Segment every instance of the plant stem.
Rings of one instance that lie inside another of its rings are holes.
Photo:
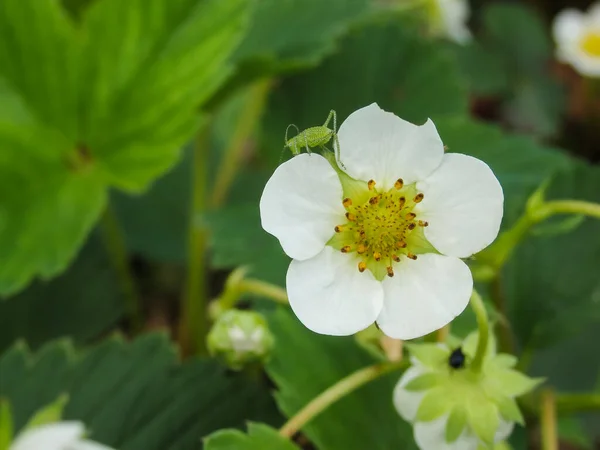
[[[560,214],[581,214],[600,219],[600,204],[585,201],[575,200],[558,200],[554,201],[549,201],[544,203],[535,213],[535,217],[536,223],[553,215]]]
[[[555,399],[557,408],[560,414],[569,414],[578,412],[595,411],[600,410],[600,394],[596,393],[584,394],[561,394],[557,394]]]
[[[179,341],[183,355],[200,354],[207,354],[206,343],[206,336],[208,332],[208,314],[207,309],[208,299],[205,261],[207,240],[207,230],[203,217],[206,207],[206,184],[209,156],[208,147],[211,119],[205,119],[197,135],[193,151],[192,197],[188,241],[188,261],[186,285],[182,301],[181,316],[179,331]]]
[[[260,280],[252,279],[245,279],[239,283],[239,288],[241,293],[248,293],[264,297],[274,301],[280,304],[288,305],[289,301],[287,295],[286,290],[280,287]]]
[[[503,290],[502,275],[499,271],[493,279],[491,283],[491,298],[497,311],[498,311],[501,316],[495,325],[498,337],[498,347],[501,352],[514,353],[515,349],[515,343],[508,316],[505,296]]]
[[[381,363],[358,370],[342,379],[321,393],[311,401],[288,421],[283,426],[279,431],[280,435],[290,438],[301,428],[334,403],[362,386],[390,372],[406,367],[409,363],[405,361],[399,361],[395,362]]]
[[[125,242],[124,234],[112,206],[108,203],[105,209],[100,222],[100,228],[108,255],[116,271],[121,291],[125,299],[126,304],[125,308],[129,321],[133,334],[141,330],[142,325],[141,302],[137,290],[135,281],[130,269],[128,253]]]
[[[254,84],[249,90],[249,99],[246,103],[226,150],[216,176],[212,193],[209,204],[213,208],[217,207],[223,204],[237,171],[240,166],[239,162],[243,154],[244,148],[249,137],[253,132],[259,119],[262,115],[272,83],[272,79],[262,79]]]
[[[550,390],[546,390],[542,393],[541,402],[541,415],[540,419],[541,429],[541,446],[542,450],[558,450],[558,439],[556,423],[556,405],[554,397],[554,393]]]
[[[482,368],[488,344],[489,332],[489,323],[487,313],[485,309],[485,306],[480,296],[474,288],[470,302],[471,306],[476,316],[478,327],[478,339],[476,353],[471,365],[472,369],[476,372],[480,372]]]

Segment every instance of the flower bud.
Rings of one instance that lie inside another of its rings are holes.
[[[513,369],[517,358],[507,354],[496,354],[495,343],[491,335],[481,371],[470,366],[474,357],[478,337],[477,333],[472,333],[461,345],[452,348],[446,344],[407,344],[411,357],[412,366],[403,374],[394,391],[394,404],[402,417],[413,424],[415,440],[421,450],[447,449],[476,450],[480,448],[492,448],[510,435],[515,423],[523,424],[523,417],[514,398],[533,390],[543,380],[530,378]]]
[[[260,314],[252,311],[228,310],[218,317],[207,337],[207,346],[212,355],[221,357],[229,367],[235,370],[240,370],[246,365],[252,363],[264,363],[270,355],[274,342],[273,338],[266,321]]]

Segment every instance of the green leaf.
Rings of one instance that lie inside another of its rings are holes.
[[[435,388],[428,391],[424,396],[416,412],[415,421],[421,421],[428,422],[436,419],[447,413],[452,405],[452,401],[445,395],[445,390],[440,388]]]
[[[494,400],[497,407],[499,411],[502,416],[506,421],[515,422],[523,426],[525,425],[524,418],[516,401],[512,398],[504,396],[499,396]]]
[[[106,202],[106,192],[110,186],[138,192],[177,161],[180,149],[193,132],[198,121],[197,110],[226,78],[232,66],[226,62],[238,42],[248,11],[246,0],[149,0],[98,0],[89,5],[77,26],[56,0],[5,0],[0,7],[0,189],[7,194],[0,201],[0,243],[5,261],[0,267],[0,294],[14,293],[36,276],[48,279],[65,269],[98,217]]]
[[[264,424],[252,423],[248,423],[248,435],[236,430],[221,430],[214,433],[207,437],[204,442],[206,450],[298,450],[298,447],[291,442],[287,438],[280,436],[276,430]]]
[[[0,399],[0,450],[9,450],[10,444],[12,440],[13,436],[13,423],[11,410],[10,405],[8,401]]]
[[[315,334],[304,327],[289,310],[278,308],[269,318],[271,330],[277,338],[273,356],[266,369],[278,388],[276,399],[280,408],[287,417],[291,417],[315,397],[338,381],[359,369],[380,362],[357,344],[352,337],[334,337]],[[352,450],[402,448],[408,450],[416,449],[410,426],[399,417],[392,404],[392,391],[400,376],[399,373],[390,373],[354,391],[329,407],[302,428],[303,432],[318,449],[323,450],[345,449]],[[352,432],[347,431],[352,427]]]
[[[578,448],[589,450],[593,450],[593,443],[586,431],[582,425],[581,421],[573,417],[560,417],[558,420],[558,434],[561,442],[569,443]]]
[[[182,364],[171,343],[164,334],[147,334],[128,344],[118,337],[110,339],[84,353],[78,353],[67,341],[57,341],[48,345],[33,356],[23,345],[17,345],[0,357],[0,372],[2,376],[0,395],[10,400],[13,408],[16,431],[20,430],[35,411],[56,398],[61,393],[68,394],[70,400],[64,411],[63,420],[79,420],[86,424],[94,440],[116,448],[135,450],[191,449],[197,447],[202,437],[220,428],[241,426],[245,420],[259,420],[279,425],[280,420],[269,394],[269,388],[263,381],[249,378],[243,374],[231,374],[211,360],[191,360]]]
[[[26,429],[38,427],[39,426],[57,422],[61,420],[65,407],[68,402],[68,396],[63,394],[58,397],[55,401],[37,410],[27,423]]]
[[[587,217],[582,224],[571,233],[548,237],[529,237],[519,246],[503,272],[504,290],[508,305],[508,314],[511,325],[521,345],[533,348],[549,347],[567,337],[580,334],[588,325],[597,324],[600,320],[598,304],[600,297],[600,283],[596,271],[600,246],[600,221]],[[547,200],[562,199],[573,199],[600,202],[600,168],[579,163],[567,165],[555,176],[546,194]],[[573,354],[562,356],[568,359],[582,354],[578,349]],[[553,363],[553,369],[561,371],[564,364]]]
[[[494,437],[499,425],[499,416],[497,408],[492,402],[476,398],[470,396],[465,406],[466,406],[467,421],[470,427],[479,438],[482,441],[489,446],[492,446],[494,441]]]
[[[446,365],[451,352],[448,349],[441,347],[437,344],[429,343],[418,344],[406,343],[405,345],[412,356],[425,366],[433,369],[437,369],[441,366]]]
[[[415,391],[415,392],[427,390],[432,388],[445,378],[448,375],[437,373],[425,373],[413,379],[408,383],[404,387],[405,390],[410,391]]]
[[[456,406],[451,409],[446,425],[445,432],[445,439],[447,443],[455,442],[462,433],[466,426],[467,421],[467,417],[466,412],[464,408],[460,406]]]
[[[67,271],[51,281],[45,282],[36,281],[23,292],[0,303],[0,352],[12,345],[16,339],[24,339],[32,348],[36,349],[49,340],[68,335],[77,343],[89,342],[111,328],[123,316],[125,305],[114,268],[109,260],[98,233],[93,233],[73,264]]]
[[[291,123],[296,124],[301,130],[324,122],[331,108],[337,111],[337,127],[352,112],[375,101],[384,109],[395,113],[404,119],[423,124],[429,116],[435,119],[443,115],[467,114],[467,100],[466,91],[456,63],[447,49],[427,40],[411,26],[399,26],[396,19],[392,24],[379,23],[357,30],[341,42],[339,52],[328,59],[316,70],[287,79],[273,92],[264,122],[265,138],[263,151],[274,167],[279,161],[286,127]],[[360,60],[361,70],[350,69],[355,67]]]

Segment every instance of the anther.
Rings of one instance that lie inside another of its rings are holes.
[[[382,256],[380,252],[375,252],[374,251],[373,256],[376,261],[380,261],[381,260],[381,256]]]
[[[378,203],[379,201],[379,196],[374,196],[369,199],[369,203],[372,205],[374,205]]]
[[[415,203],[419,203],[423,200],[424,196],[424,194],[422,193],[420,193],[416,195],[413,200]]]
[[[343,253],[347,253],[351,251],[351,247],[348,245],[347,245],[343,247],[342,246],[341,251]]]
[[[399,256],[398,256],[394,254],[393,253],[392,258],[395,262],[400,262],[400,260]]]
[[[407,255],[407,257],[413,260],[417,260],[417,255],[413,254],[409,252]]]
[[[373,190],[375,185],[376,185],[376,182],[372,179],[370,180],[369,180],[367,185],[369,190]]]
[[[388,277],[392,277],[394,276],[394,272],[392,267],[390,266],[389,266],[385,269],[387,269],[387,273]]]
[[[427,221],[425,221],[419,220],[418,223],[419,226],[423,227],[427,227],[429,225]]]
[[[351,198],[344,198],[343,201],[343,205],[344,207],[348,207],[352,205],[352,203],[353,203]]]
[[[416,226],[417,225],[413,222],[409,224],[407,228],[410,230],[414,230],[414,229]]]
[[[366,263],[364,261],[360,261],[362,262],[359,262],[358,267],[359,272],[361,272],[361,273],[365,271],[367,267]]]
[[[357,248],[357,253],[359,254],[363,254],[366,250],[366,248],[364,244],[359,244]]]
[[[354,221],[356,220],[356,216],[353,214],[349,212],[348,211],[345,215],[348,220],[350,221]]]
[[[402,241],[397,241],[399,242],[396,242],[395,246],[400,249],[401,248],[406,248],[407,245],[406,242]]]
[[[402,189],[402,188],[404,184],[403,179],[400,178],[395,182],[394,187],[398,190]]]
[[[416,218],[416,214],[411,212],[405,215],[405,219],[409,221],[414,219]]]
[[[345,229],[345,227],[341,225],[336,225],[334,229],[336,233],[339,233],[344,231]]]
[[[399,202],[399,208],[402,209],[404,205],[406,200],[405,197],[400,197]]]

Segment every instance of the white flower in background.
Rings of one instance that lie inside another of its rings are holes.
[[[530,378],[512,369],[517,359],[509,354],[496,354],[495,344],[491,338],[481,372],[475,372],[469,365],[475,353],[477,334],[473,332],[461,346],[453,350],[444,344],[409,345],[412,366],[403,374],[394,391],[394,404],[400,415],[412,424],[415,441],[421,450],[477,450],[481,448],[489,448],[509,437],[516,423],[523,425],[524,421],[515,398],[535,388],[543,380]]]
[[[43,425],[29,429],[21,433],[10,446],[8,450],[111,450],[109,447],[84,439],[85,431],[85,427],[81,422],[69,421],[61,422]]]
[[[554,36],[557,46],[557,55],[558,59],[573,66],[581,75],[592,77],[600,77],[600,1],[590,7],[586,13],[573,9],[566,9],[559,13],[555,19],[553,27]]]
[[[285,252],[293,259],[287,272],[287,290],[291,307],[303,324],[315,332],[332,335],[350,335],[368,327],[375,321],[385,334],[398,339],[412,339],[441,328],[464,310],[472,293],[472,277],[469,269],[461,259],[482,250],[497,237],[503,211],[503,193],[500,184],[488,166],[480,160],[461,154],[445,154],[442,142],[432,121],[417,127],[372,104],[352,113],[339,128],[340,166],[317,154],[301,154],[279,166],[266,185],[260,203],[262,227],[278,238]]]
[[[430,25],[433,33],[446,37],[460,44],[468,42],[471,38],[471,33],[467,26],[467,22],[470,16],[470,8],[468,0],[428,0],[428,12],[430,20]]]

